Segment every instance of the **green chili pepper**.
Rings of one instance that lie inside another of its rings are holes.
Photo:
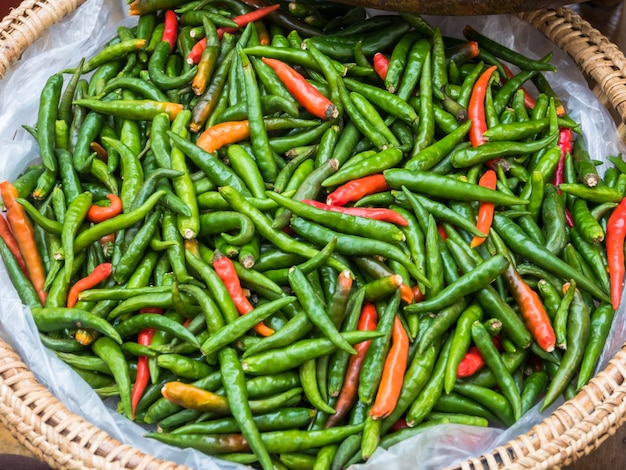
[[[163,329],[178,338],[200,348],[200,344],[197,338],[183,326],[174,320],[162,315],[143,314],[141,315],[136,315],[125,320],[118,324],[115,328],[118,333],[121,337],[126,337],[135,334],[145,328]]]
[[[507,269],[509,263],[505,256],[495,255],[472,270],[465,273],[453,283],[448,285],[432,298],[424,301],[406,306],[404,310],[413,313],[435,312],[452,304],[463,297],[482,288],[493,281],[496,277]]]
[[[425,56],[419,83],[420,94],[419,105],[419,121],[417,127],[417,133],[411,155],[411,158],[415,158],[423,149],[431,145],[434,139],[434,112],[432,104],[433,100],[433,86],[431,72],[432,68],[431,59],[431,52],[427,51]]]
[[[545,237],[545,248],[555,255],[559,255],[567,243],[567,224],[565,214],[565,208],[559,195],[555,187],[548,183],[544,188],[544,200],[542,206],[542,214],[541,219],[543,223],[543,230]]]
[[[584,353],[579,370],[576,388],[578,390],[588,383],[593,376],[594,372],[612,325],[615,312],[613,308],[607,303],[603,303],[595,307],[591,315],[590,331],[593,332],[590,336],[587,345],[585,346]]]
[[[204,354],[208,356],[218,351],[226,345],[231,343],[244,334],[259,322],[264,320],[287,304],[294,301],[296,297],[290,296],[286,296],[260,305],[245,315],[213,332],[211,336],[203,343],[201,349]]]
[[[457,369],[460,362],[463,358],[471,343],[471,327],[473,323],[482,319],[483,311],[481,307],[477,304],[470,304],[461,314],[458,318],[454,331],[448,359],[445,370],[444,385],[444,390],[449,394],[452,390],[457,377]]]
[[[329,340],[325,338],[314,338],[316,339],[302,340],[298,341],[287,347],[279,348],[251,355],[242,360],[242,366],[247,373],[254,375],[258,375],[281,372],[300,365],[307,360],[322,356],[336,350],[336,346]],[[342,333],[342,336],[349,342],[353,344],[380,336],[379,332],[363,332],[355,331]]]
[[[354,216],[344,213],[320,209],[273,192],[267,192],[267,196],[274,200],[294,214],[317,222],[329,228],[348,234],[366,236],[390,243],[397,244],[404,240],[404,235],[401,229],[390,223],[377,220]]]
[[[275,180],[277,172],[276,165],[269,142],[265,128],[258,87],[255,74],[249,59],[247,55],[240,49],[239,56],[242,63],[243,71],[243,77],[246,93],[246,100],[248,108],[248,117],[253,150],[256,158],[257,164],[261,173],[266,181],[271,182]]]
[[[379,254],[395,260],[405,266],[412,276],[417,280],[427,286],[430,286],[430,282],[423,273],[419,271],[414,263],[404,255],[401,249],[394,245],[381,241],[353,235],[349,235],[333,231],[315,223],[298,216],[294,216],[291,222],[291,226],[297,234],[305,238],[320,246],[324,246],[335,237],[337,238],[336,252],[343,254],[366,255]]]
[[[552,404],[556,399],[566,388],[571,381],[575,373],[578,369],[583,358],[586,345],[588,341],[590,330],[590,314],[589,309],[583,300],[579,291],[575,290],[574,286],[569,287],[575,291],[570,308],[567,323],[567,347],[558,368],[549,385],[541,405],[542,411]]]
[[[539,371],[535,371],[525,379],[521,394],[522,404],[522,414],[524,414],[532,408],[536,404],[542,393],[544,393],[548,384],[549,378],[547,372],[541,370]]]
[[[605,185],[599,185],[592,188],[588,187],[581,183],[562,183],[557,188],[569,195],[578,197],[587,201],[596,203],[615,202],[619,202],[623,196],[621,191],[616,188],[612,188]]]
[[[63,246],[65,263],[67,267],[65,274],[66,283],[70,281],[71,271],[73,267],[75,243],[75,237],[91,205],[92,199],[92,195],[88,192],[84,192],[71,202],[67,210],[66,216],[62,227],[61,236]]]
[[[607,296],[593,281],[589,279],[581,273],[574,270],[566,263],[555,256],[544,247],[530,240],[519,228],[516,224],[506,217],[497,213],[494,216],[494,228],[512,250],[522,255],[539,266],[544,268],[564,278],[573,278],[579,286],[587,291],[599,300],[607,300]]]
[[[523,349],[529,347],[532,341],[532,336],[520,318],[504,300],[499,295],[493,286],[487,285],[475,293],[476,299],[481,306],[493,316],[501,320],[503,324],[504,329],[517,346]],[[475,261],[466,253],[465,249],[451,239],[447,239],[447,244],[454,257],[462,271],[466,272],[472,269],[475,265]]]
[[[481,322],[474,322],[471,328],[471,332],[474,343],[478,348],[487,365],[492,371],[502,393],[508,400],[512,409],[515,421],[516,421],[522,416],[522,406],[521,397],[512,376],[505,366],[500,356],[499,352],[493,343],[491,337]]]
[[[584,240],[590,243],[595,244],[602,242],[605,236],[604,230],[598,221],[592,216],[587,203],[584,199],[576,198],[573,204],[572,211],[571,212],[575,227]]]
[[[434,365],[430,376],[417,396],[408,409],[406,417],[407,422],[414,426],[422,422],[431,411],[434,405],[443,393],[445,370],[446,363],[452,343],[452,337],[448,337],[445,341]]]
[[[121,412],[128,417],[130,417],[131,409],[131,383],[129,367],[126,359],[120,346],[108,337],[104,336],[99,338],[92,344],[92,348],[95,354],[106,362],[112,373],[119,388]]]
[[[431,172],[414,172],[403,169],[391,169],[384,172],[385,178],[388,184],[394,189],[401,189],[404,185],[411,191],[420,193],[435,197],[444,192],[449,199],[457,200],[478,201],[492,202],[499,205],[507,205],[527,204],[527,200],[508,195],[495,190],[492,190],[441,175]]]

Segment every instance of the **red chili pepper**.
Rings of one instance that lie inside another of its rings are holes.
[[[164,24],[164,28],[162,36],[162,41],[169,42],[171,50],[175,49],[178,32],[178,18],[176,14],[173,10],[169,9],[165,11]]]
[[[305,199],[300,202],[302,202],[323,210],[333,211],[366,218],[389,222],[402,226],[408,226],[408,221],[400,214],[393,210],[385,208],[348,207],[325,204],[315,200]]]
[[[416,302],[420,302],[424,300],[425,296],[418,285],[416,283],[416,285],[412,287],[413,295],[415,303]]]
[[[485,70],[479,77],[473,87],[468,107],[468,117],[471,123],[469,134],[471,145],[475,147],[485,142],[483,135],[487,128],[484,103],[487,90],[491,76],[497,67],[494,65]]]
[[[396,315],[392,336],[392,344],[385,360],[383,372],[374,404],[370,411],[370,416],[375,419],[381,419],[386,417],[394,411],[401,391],[408,360],[409,348],[409,338],[400,319]]]
[[[526,89],[522,87],[521,89],[523,90],[524,94],[524,104],[526,108],[530,109],[534,109],[536,103],[535,100]],[[501,63],[506,73],[508,79],[512,78],[513,74],[509,67],[504,63]]]
[[[191,65],[195,65],[199,63],[200,59],[205,48],[207,40],[205,36],[196,42],[189,52],[186,59],[187,63]]]
[[[447,234],[443,225],[442,224],[438,224],[437,227],[438,232],[444,242],[445,241],[447,240]]]
[[[470,377],[484,367],[485,362],[477,347],[475,346],[471,346],[457,367],[457,378]],[[498,349],[501,347],[500,337],[498,335],[491,338]]]
[[[495,207],[495,204],[483,201],[479,205],[476,227],[480,231],[488,235],[492,224]],[[483,174],[479,180],[479,186],[496,190],[497,177],[496,172],[490,169]],[[482,244],[487,239],[484,237],[474,236],[470,245],[472,249]]]
[[[122,205],[122,201],[120,197],[112,193],[106,195],[110,202],[110,205],[106,206],[100,206],[95,204],[91,206],[87,213],[86,218],[92,222],[99,223],[109,219],[122,213],[123,208]]]
[[[150,380],[149,361],[147,356],[139,356],[137,362],[137,369],[135,382],[131,394],[131,407],[132,419],[134,419],[137,405],[141,398]],[[138,333],[137,338],[138,345],[149,346],[156,330],[152,328],[145,328]],[[164,309],[156,307],[154,308],[144,308],[140,310],[139,314],[162,314]]]
[[[367,195],[385,191],[390,189],[385,179],[383,174],[375,174],[350,181],[340,186],[328,195],[326,200],[326,204],[336,206],[343,206],[350,202],[356,201]]]
[[[329,417],[325,425],[326,429],[332,427],[338,424],[345,415],[349,412],[357,398],[359,378],[364,359],[370,344],[370,340],[355,344],[354,347],[357,352],[350,357],[346,371],[342,388],[338,396],[335,406],[335,413]],[[377,325],[378,316],[376,308],[373,303],[365,303],[361,309],[357,330],[364,331],[372,331],[376,329]]]
[[[237,310],[240,315],[244,315],[254,309],[254,308],[246,296],[240,282],[240,280],[232,260],[218,250],[215,250],[212,262],[216,272],[224,284],[232,299]],[[268,327],[263,322],[259,322],[254,328],[256,332],[263,336],[269,336],[273,334],[274,330]]]
[[[621,302],[625,268],[624,263],[624,241],[626,237],[626,198],[624,198],[612,212],[607,222],[606,235],[606,245],[610,285],[612,308],[617,309]]]
[[[308,82],[304,76],[287,64],[279,60],[270,58],[262,57],[263,62],[272,68],[278,77],[297,101],[308,111],[315,116],[321,119],[335,119],[338,115],[338,111],[335,105],[326,97]]]
[[[560,184],[564,183],[564,175],[565,157],[567,153],[571,153],[573,144],[571,129],[565,128],[559,128],[559,134],[558,145],[561,151],[561,155],[553,175],[553,184],[557,189],[560,195],[560,189],[558,189]]]
[[[89,275],[77,281],[69,290],[67,300],[67,307],[70,308],[74,307],[78,300],[79,295],[82,291],[93,288],[108,277],[109,277],[112,271],[112,265],[109,261],[98,265],[94,269]]]
[[[0,215],[0,236],[6,244],[20,266],[23,273],[28,277],[28,271],[23,257],[19,249],[19,246],[17,241],[11,230],[11,229],[7,221],[3,215]]]
[[[566,224],[567,222],[568,227],[573,227],[574,225],[573,217],[572,216],[567,207],[565,209]]]
[[[480,370],[485,364],[484,360],[477,347],[472,345],[468,350],[463,358],[457,367],[457,378],[469,377]]]
[[[400,430],[408,427],[408,425],[405,419],[404,418],[400,418],[389,428],[389,432],[392,432]]]
[[[389,59],[384,53],[378,52],[374,54],[372,61],[374,70],[381,80],[385,80],[387,73],[389,65]]]
[[[252,11],[232,18],[233,21],[238,24],[239,28],[246,26],[248,23],[260,20],[280,7],[280,4],[276,4],[257,9]],[[206,37],[204,37],[194,45],[188,54],[186,59],[189,64],[197,64],[200,60],[203,51],[206,46]],[[220,41],[225,33],[233,33],[237,31],[237,29],[233,27],[221,27],[217,29],[218,37]]]
[[[4,181],[0,183],[0,194],[7,210],[7,220],[14,236],[17,242],[28,272],[28,277],[36,291],[42,303],[45,303],[46,295],[44,291],[44,287],[46,275],[42,259],[38,250],[33,227],[22,205],[17,202],[18,192],[16,188],[8,181]]]
[[[258,21],[279,8],[280,8],[280,4],[276,4],[261,8],[260,8],[238,16],[231,19],[238,24],[239,28],[245,27],[248,23]],[[218,29],[218,33],[220,40],[224,33],[235,33],[238,28],[230,27],[222,27]]]

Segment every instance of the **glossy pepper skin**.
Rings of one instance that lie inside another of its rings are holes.
[[[611,291],[611,302],[614,309],[617,309],[621,301],[624,278],[624,254],[623,249],[626,236],[626,199],[622,199],[618,206],[614,209],[609,218],[607,225],[606,243]]]
[[[368,19],[363,9],[338,4],[292,5],[315,12],[306,21],[321,21],[319,30],[264,0],[221,0],[218,6],[174,0],[134,0],[130,12],[140,15],[137,29],[120,26],[113,41],[75,68],[57,106],[59,74],[48,83],[34,135],[45,161],[20,175],[4,205],[32,224],[32,232],[3,227],[0,253],[22,302],[30,308],[43,342],[73,367],[92,369],[81,373],[100,395],[119,394],[123,414],[163,430],[149,437],[262,467],[342,468],[371,456],[377,446],[384,447],[441,422],[511,425],[547,391],[546,405],[560,394],[568,398],[591,377],[614,315],[610,297],[623,286],[623,232],[619,204],[626,189],[625,165],[617,158],[601,185],[593,162],[567,141],[580,130],[542,78],[551,57],[527,60],[477,36],[468,42],[447,38],[417,15],[378,15]],[[40,256],[44,271],[32,277],[27,266],[33,259],[17,242],[22,235]],[[499,55],[529,67],[510,75]],[[538,85],[534,103],[524,89],[528,79]],[[35,287],[42,279],[45,308]],[[527,365],[541,372],[526,378]],[[566,294],[560,289],[573,276]]]

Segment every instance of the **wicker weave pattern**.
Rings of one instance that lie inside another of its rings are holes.
[[[33,374],[5,342],[0,341],[0,420],[16,437],[18,441],[40,458],[54,468],[63,469],[85,469],[104,468],[108,469],[125,468],[152,470],[184,470],[188,468],[171,462],[164,462],[121,443],[80,417],[68,411],[47,389],[37,382]]]
[[[626,58],[621,50],[605,36],[578,15],[566,8],[562,8],[555,10],[549,10],[521,13],[519,17],[534,26],[543,33],[560,48],[568,53],[589,79],[597,85],[593,90],[603,104],[617,113],[620,121],[618,131],[622,140],[626,140]]]
[[[63,469],[124,468],[158,470],[182,470],[187,467],[159,460],[113,439],[104,432],[66,409],[62,403],[43,387],[7,344],[0,339],[0,420],[25,446],[54,468]],[[562,467],[591,452],[617,429],[626,419],[626,345],[612,359],[606,368],[571,400],[559,407],[553,414],[526,433],[485,455],[462,463],[454,470],[501,469],[550,469]],[[520,13],[520,18],[530,23],[571,56],[592,84],[594,93],[618,121],[620,137],[626,142],[626,59],[621,51],[590,24],[567,8]],[[21,55],[46,29],[76,9],[85,0],[52,0],[42,1],[26,0],[0,22],[0,79]]]
[[[86,0],[55,0],[39,1],[27,0],[23,2],[0,22],[0,79],[4,76],[10,65],[19,59],[24,50],[32,44],[47,28],[61,20],[81,5]]]
[[[534,427],[527,433],[494,450],[490,454],[464,462],[454,469],[468,470],[505,468],[515,470],[530,469],[543,470],[560,468],[575,461],[580,457],[588,454],[615,432],[626,419],[626,384],[624,380],[626,373],[626,348],[614,356],[604,370],[580,391],[578,395],[558,408],[552,415]]]

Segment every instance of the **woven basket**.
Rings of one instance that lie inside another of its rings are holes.
[[[170,469],[183,470],[187,467],[155,458],[116,440],[81,417],[71,412],[40,383],[7,343],[0,339],[0,420],[20,442],[43,461],[57,469],[127,468],[132,469]],[[555,412],[528,432],[482,456],[462,463],[454,469],[550,469],[562,467],[593,451],[626,420],[626,343],[602,371],[573,399],[560,406]],[[567,8],[520,13],[520,18],[532,25],[573,58],[589,82],[594,93],[615,118],[620,138],[626,142],[626,59],[620,49],[587,22]],[[25,0],[0,22],[0,78],[31,44],[51,25],[58,22],[81,5],[84,0]]]

